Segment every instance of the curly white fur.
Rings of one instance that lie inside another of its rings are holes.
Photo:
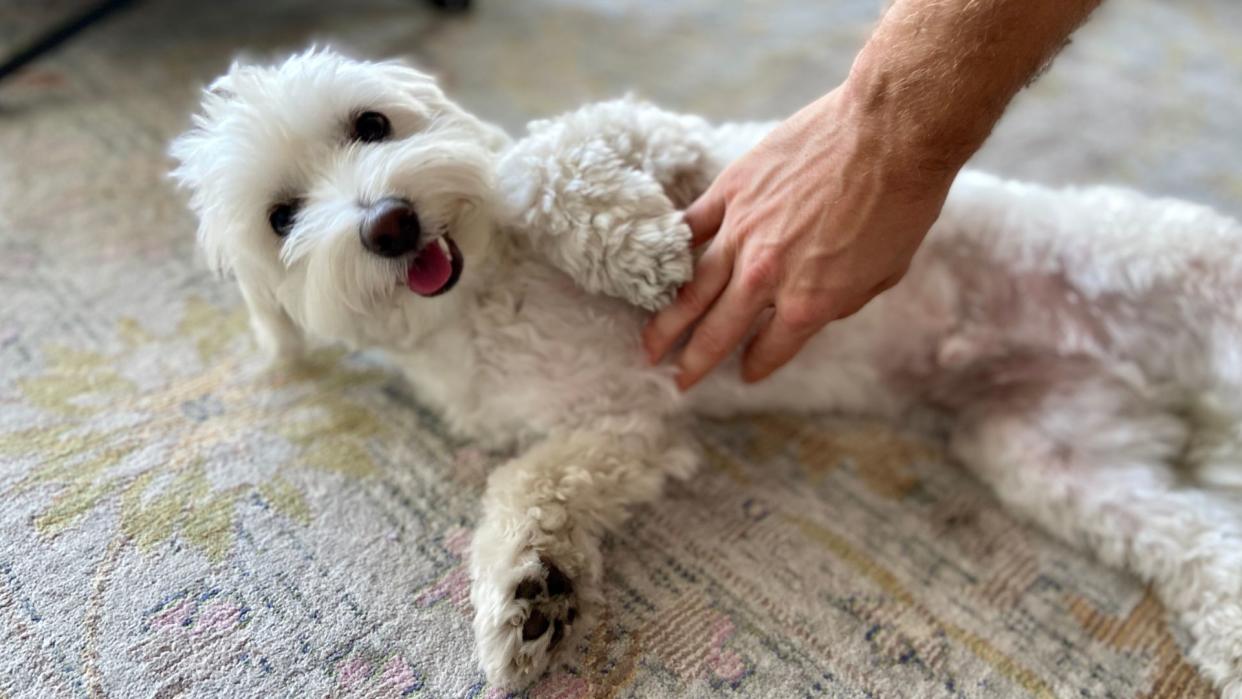
[[[623,520],[628,506],[656,498],[666,477],[688,478],[699,459],[682,423],[690,415],[762,410],[835,410],[900,419],[929,414],[947,433],[954,452],[1016,512],[1150,581],[1195,638],[1189,655],[1228,695],[1242,696],[1242,512],[1222,487],[1242,482],[1239,391],[1242,380],[1242,226],[1205,208],[1107,187],[1058,191],[967,172],[958,183],[905,280],[853,317],[830,326],[787,368],[758,386],[740,383],[735,366],[726,366],[685,397],[676,391],[668,367],[647,367],[637,340],[645,309],[659,308],[691,273],[689,233],[678,212],[732,159],[763,135],[766,125],[712,125],[627,98],[533,124],[516,143],[448,101],[430,78],[400,63],[366,63],[315,49],[273,67],[236,65],[208,90],[193,129],[175,142],[176,177],[189,191],[209,260],[238,278],[260,345],[272,355],[296,354],[304,336],[386,349],[422,395],[462,435],[523,450],[490,477],[472,553],[474,623],[482,666],[493,683],[527,685],[546,668],[553,650],[589,624],[600,604],[600,536]],[[362,247],[357,232],[368,205],[394,195],[414,204],[427,237],[450,236],[461,248],[465,267],[455,288],[432,299],[413,294],[401,282],[410,260],[379,258]],[[351,143],[350,120],[361,111],[382,111],[394,125],[392,137],[380,143]],[[290,235],[279,239],[266,222],[272,203],[292,198],[302,203]]]

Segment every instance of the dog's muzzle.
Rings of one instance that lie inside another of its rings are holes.
[[[370,252],[385,258],[409,257],[401,282],[411,291],[422,296],[435,296],[449,291],[459,279],[464,265],[462,253],[449,234],[429,237],[423,235],[422,228],[413,205],[405,199],[390,197],[379,201],[367,211],[359,230],[362,245]]]
[[[360,227],[360,238],[365,249],[382,257],[393,258],[412,252],[418,248],[421,235],[421,228],[417,214],[411,203],[403,199],[391,197],[381,200],[370,207]]]

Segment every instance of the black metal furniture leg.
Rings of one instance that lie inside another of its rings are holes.
[[[79,14],[68,19],[39,37],[28,46],[19,50],[4,60],[0,67],[0,82],[29,63],[51,51],[82,31],[96,24],[115,12],[124,8],[138,0],[100,0]],[[471,0],[428,0],[431,4],[442,10],[456,12],[468,10],[471,5]]]
[[[453,12],[460,12],[470,9],[471,4],[471,0],[428,0],[432,5],[442,10]]]
[[[77,34],[104,19],[111,14],[136,1],[134,0],[101,0],[77,15],[67,19],[38,38],[25,48],[19,50],[4,60],[0,67],[0,82],[27,64],[46,54]]]

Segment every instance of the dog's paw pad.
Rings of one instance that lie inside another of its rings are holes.
[[[571,578],[564,573],[562,569],[545,557],[540,557],[541,570],[539,574],[521,581],[514,590],[513,599],[529,602],[529,611],[521,626],[521,638],[524,643],[535,644],[551,632],[546,648],[550,650],[558,645],[572,626],[578,614]]]
[[[547,591],[550,596],[560,596],[572,593],[572,584],[568,577],[556,566],[545,559],[541,559],[541,563],[543,563],[548,571],[546,579]]]
[[[523,624],[522,631],[522,637],[523,641],[529,641],[534,640],[544,635],[549,627],[549,621],[546,615],[538,609],[533,609]]]
[[[576,633],[594,621],[593,611],[600,602],[597,578],[592,577],[590,568],[570,558],[555,558],[550,554],[523,546],[491,567],[484,564],[488,561],[475,559],[471,597],[475,610],[474,626],[480,662],[489,681],[496,686],[514,689],[527,687],[541,676],[555,655],[575,646]]]
[[[536,599],[542,592],[542,586],[539,580],[533,579],[527,579],[518,585],[515,592],[515,599],[528,600]]]

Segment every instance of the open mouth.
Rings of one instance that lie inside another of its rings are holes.
[[[443,235],[425,244],[410,261],[406,274],[406,286],[413,292],[425,297],[432,297],[445,293],[454,287],[461,275],[464,263],[462,253],[454,241],[447,235]]]

